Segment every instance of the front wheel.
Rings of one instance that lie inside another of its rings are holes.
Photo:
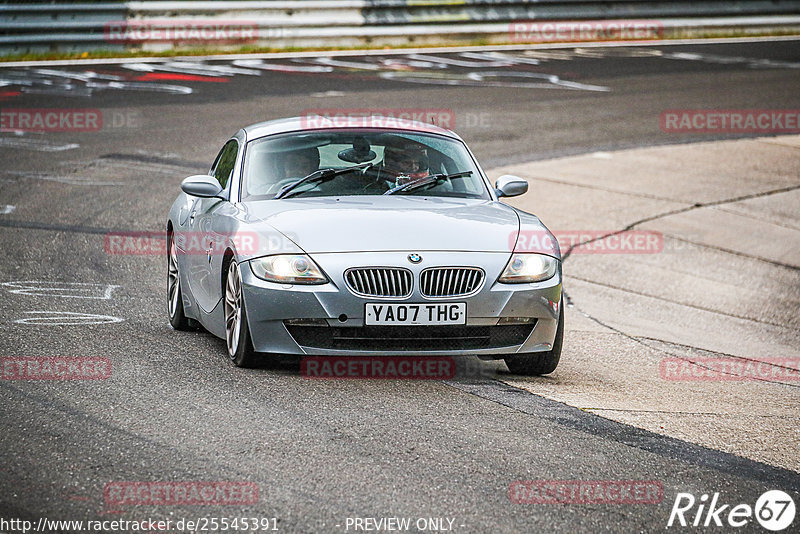
[[[560,310],[558,326],[552,349],[546,352],[511,355],[503,359],[511,373],[521,375],[537,376],[552,373],[556,368],[559,362],[563,343],[564,321],[564,300],[562,296],[560,306]]]
[[[177,330],[188,330],[191,326],[189,320],[184,313],[182,297],[182,292],[180,284],[180,276],[178,267],[177,250],[174,240],[174,236],[170,233],[168,236],[168,245],[167,260],[168,266],[167,289],[167,303],[170,325]]]
[[[249,331],[242,292],[242,285],[239,267],[234,258],[231,258],[227,273],[225,288],[224,310],[226,334],[226,342],[229,359],[238,367],[252,367],[255,363],[256,357]]]

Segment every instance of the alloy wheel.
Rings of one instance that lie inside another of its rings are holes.
[[[227,347],[229,356],[234,359],[238,348],[241,328],[242,310],[242,302],[241,281],[238,266],[234,259],[232,260],[229,267],[226,285],[224,309],[225,314],[226,334]]]

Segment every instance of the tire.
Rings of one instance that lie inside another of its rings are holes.
[[[167,251],[168,274],[167,279],[167,308],[170,324],[174,330],[190,330],[192,327],[190,320],[185,316],[182,295],[182,290],[180,284],[180,276],[178,268],[177,255],[177,250],[172,233],[168,234]]]
[[[241,278],[238,265],[233,257],[229,262],[225,283],[224,311],[227,353],[232,363],[239,367],[253,367],[256,363],[257,355],[254,350],[247,321],[246,311],[243,298]]]
[[[503,358],[510,372],[514,374],[532,376],[537,376],[552,373],[556,368],[559,362],[563,343],[564,321],[564,310],[563,308],[564,300],[562,296],[558,325],[552,349],[546,352],[513,355]]]

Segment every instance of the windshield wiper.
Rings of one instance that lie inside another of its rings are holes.
[[[365,169],[373,166],[373,163],[366,163],[340,169],[329,168],[316,171],[282,188],[272,199],[278,199],[285,198],[301,192],[292,193],[295,189],[304,184],[309,183],[320,183],[328,181],[338,176],[354,170]]]
[[[473,174],[473,171],[463,171],[459,172],[446,174],[445,173],[430,175],[395,187],[382,194],[388,195],[403,191],[409,191],[432,184],[437,184],[442,183],[446,180],[453,178],[461,178],[469,176]]]

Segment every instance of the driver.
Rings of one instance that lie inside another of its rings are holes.
[[[429,175],[429,160],[426,147],[410,141],[390,142],[385,146],[381,172],[385,179],[393,182],[395,187]]]
[[[283,179],[292,178],[302,178],[318,170],[320,162],[319,148],[313,147],[295,150],[287,153],[279,160],[279,165],[282,169]]]

